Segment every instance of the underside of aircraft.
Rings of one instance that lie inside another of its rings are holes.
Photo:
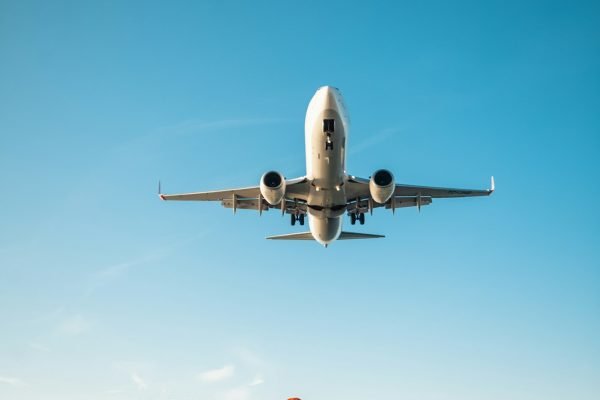
[[[382,169],[375,171],[369,179],[361,178],[346,173],[346,148],[349,130],[348,116],[340,91],[330,86],[324,86],[317,91],[309,103],[305,123],[306,161],[306,176],[287,180],[279,171],[269,171],[263,174],[257,186],[213,191],[178,194],[162,194],[159,186],[159,197],[166,201],[219,201],[223,207],[232,209],[234,213],[238,210],[254,210],[260,213],[273,209],[289,215],[291,225],[304,225],[307,218],[311,231],[266,237],[275,240],[315,240],[326,246],[336,240],[380,238],[384,235],[342,231],[342,217],[347,214],[352,225],[365,223],[365,214],[372,214],[375,208],[385,208],[394,213],[397,208],[414,207],[420,208],[431,204],[434,198],[488,196],[494,192],[494,180],[492,176],[490,189],[461,189],[410,185],[396,183],[392,172]]]

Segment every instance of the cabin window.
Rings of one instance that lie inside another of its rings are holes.
[[[326,133],[333,133],[334,131],[334,119],[324,119],[323,122],[323,131]]]

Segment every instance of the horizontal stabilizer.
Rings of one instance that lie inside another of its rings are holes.
[[[303,232],[301,233],[295,233],[279,235],[270,236],[265,239],[278,240],[315,240],[310,232]],[[338,239],[339,240],[366,239],[379,238],[386,237],[383,235],[362,233],[352,232],[348,232],[342,231]]]
[[[301,233],[296,233],[277,235],[266,237],[266,239],[277,240],[315,240],[310,232],[303,232]]]
[[[340,235],[338,239],[339,240],[363,239],[383,238],[386,236],[377,234],[372,234],[353,232],[347,232],[343,231]]]

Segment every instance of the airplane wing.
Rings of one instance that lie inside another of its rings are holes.
[[[495,188],[494,178],[492,176],[490,189],[480,190],[482,189],[468,189],[448,188],[420,186],[401,184],[395,184],[394,197],[407,197],[440,198],[466,197],[481,196],[489,196],[494,192]],[[353,177],[351,176],[348,181],[347,193],[349,198],[370,198],[369,183],[368,179]]]
[[[259,185],[254,187],[241,188],[202,192],[198,192],[178,194],[165,194],[159,193],[160,198],[165,201],[222,201],[226,199],[232,199],[234,195],[241,199],[257,199],[260,193]]]
[[[477,196],[489,196],[494,192],[495,188],[494,178],[492,176],[491,181],[491,185],[490,189],[481,190],[479,189],[467,189],[447,188],[420,186],[414,186],[410,185],[396,184],[396,188],[394,194],[396,196],[424,196],[434,198],[472,197]]]
[[[165,201],[220,201],[225,208],[229,208],[250,209],[259,210],[259,203],[263,211],[280,206],[272,206],[262,199],[259,186],[248,187],[202,192],[196,192],[176,194],[161,194],[159,184],[159,197]],[[286,180],[286,189],[284,209],[286,210],[296,202],[304,202],[308,196],[309,188],[307,179],[304,177]]]

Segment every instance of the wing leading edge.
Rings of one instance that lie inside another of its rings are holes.
[[[165,194],[159,193],[160,198],[165,201],[222,201],[226,199],[232,199],[234,195],[243,199],[257,199],[260,193],[259,186],[253,187],[241,188],[202,192],[198,192],[178,194]]]
[[[486,196],[491,195],[495,189],[494,177],[491,177],[491,185],[490,189],[468,189],[450,188],[423,186],[400,184],[395,184],[394,197],[414,197],[443,198]],[[349,177],[347,190],[349,198],[366,198],[370,197],[369,184],[369,179],[360,178],[351,176]]]
[[[259,186],[219,190],[213,191],[176,194],[161,194],[159,184],[159,197],[165,201],[223,201],[221,202],[252,200],[256,201],[256,208],[258,208],[258,202],[261,196]],[[291,199],[297,199],[304,200],[308,194],[307,178],[303,177],[299,178],[291,179],[286,181],[287,190],[286,191],[286,198]],[[228,203],[222,204],[227,207]]]
[[[433,198],[443,198],[464,197],[487,196],[491,195],[495,189],[494,177],[492,175],[489,189],[464,189],[450,188],[432,187],[397,184],[394,194],[396,196],[425,196]]]

